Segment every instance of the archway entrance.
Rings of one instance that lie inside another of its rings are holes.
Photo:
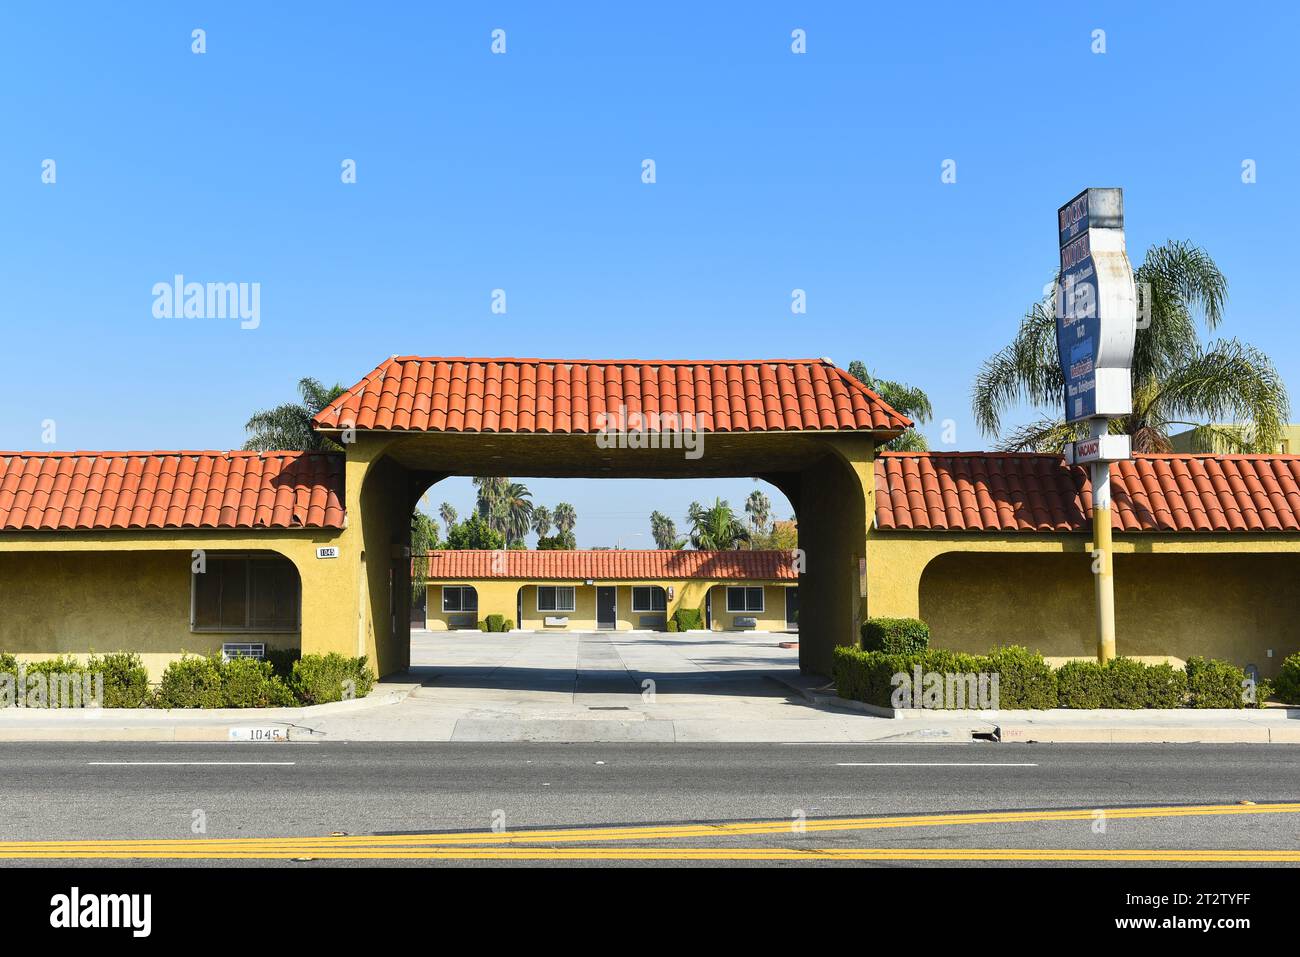
[[[863,611],[865,540],[872,510],[873,460],[877,443],[896,436],[911,423],[829,360],[775,360],[748,362],[596,362],[585,360],[481,360],[404,357],[388,360],[321,413],[314,425],[342,442],[347,452],[349,533],[367,560],[368,597],[359,608],[359,637],[383,674],[409,665],[409,516],[419,498],[433,483],[449,476],[525,475],[568,478],[635,477],[641,478],[758,477],[779,488],[794,507],[800,530],[799,598],[800,668],[829,675],[833,647],[854,642]]]

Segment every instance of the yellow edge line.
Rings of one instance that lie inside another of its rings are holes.
[[[0,857],[10,857],[21,851],[88,850],[161,850],[173,848],[186,850],[291,849],[313,848],[324,849],[383,847],[607,841],[737,836],[794,833],[793,821],[768,821],[704,824],[548,829],[498,832],[283,838],[95,840],[73,841],[0,841]],[[1216,805],[1046,811],[955,813],[900,817],[869,817],[808,820],[802,824],[802,832],[819,832],[958,825],[1090,820],[1101,813],[1107,820],[1198,816],[1251,815],[1300,812],[1300,803],[1248,805]]]
[[[336,850],[302,849],[302,853],[279,849],[259,851],[211,850],[185,853],[104,851],[100,852],[34,852],[11,855],[20,859],[147,859],[328,860],[577,860],[682,860],[931,861],[986,860],[1036,861],[1300,863],[1300,850],[1288,851],[1223,849],[1162,849],[1106,850],[1018,848],[678,848],[667,847],[573,848],[485,848],[461,847],[377,850]]]

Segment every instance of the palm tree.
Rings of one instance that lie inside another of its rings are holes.
[[[538,506],[533,509],[532,516],[532,527],[539,539],[543,538],[547,536],[553,523],[551,511],[546,506]]]
[[[286,403],[272,409],[256,412],[247,421],[245,427],[249,435],[244,445],[245,450],[270,451],[274,450],[341,451],[341,446],[311,428],[312,419],[325,407],[346,390],[339,383],[327,388],[314,378],[304,377],[298,381],[299,403]]]
[[[1111,421],[1111,432],[1130,435],[1134,452],[1171,451],[1170,432],[1175,425],[1196,428],[1202,438],[1218,437],[1226,447],[1240,452],[1273,451],[1290,410],[1288,394],[1271,360],[1257,348],[1234,339],[1218,339],[1202,344],[1195,315],[1198,310],[1207,331],[1214,331],[1222,320],[1228,283],[1208,253],[1188,242],[1170,241],[1150,249],[1134,274],[1149,313],[1149,327],[1138,329],[1132,365],[1133,413]],[[983,363],[972,392],[972,407],[978,426],[990,435],[1002,433],[1002,415],[1017,403],[1061,407],[1064,384],[1057,356],[1054,291],[1028,310],[1013,341]],[[1054,414],[1012,429],[999,440],[1001,449],[1060,452],[1068,442],[1085,436],[1086,423],[1069,424]]]
[[[531,500],[531,492],[520,482],[507,482],[501,494],[499,509],[502,530],[506,537],[508,545],[522,543],[531,529],[534,506]]]
[[[472,478],[472,484],[477,488],[476,499],[476,509],[479,515],[490,520],[496,503],[500,500],[503,491],[509,480],[505,477],[491,476],[479,476]]]
[[[771,501],[762,491],[756,490],[751,493],[746,501],[744,508],[749,517],[753,535],[757,536],[763,534],[767,527],[771,511]]]
[[[687,539],[678,536],[675,522],[667,516],[657,511],[652,511],[650,518],[651,533],[659,549],[676,550],[683,549]]]
[[[575,507],[569,503],[561,502],[554,508],[553,519],[556,527],[561,534],[571,533],[576,524],[577,518]]]
[[[439,508],[439,515],[445,527],[449,529],[456,523],[458,515],[456,508],[449,503],[444,501]]]
[[[916,422],[928,423],[933,415],[932,405],[926,393],[920,389],[893,380],[881,379],[870,373],[862,361],[856,359],[850,363],[847,371],[879,396],[892,408]],[[893,451],[928,451],[928,444],[923,435],[914,428],[909,428],[899,436],[881,445],[882,449]]]
[[[714,505],[706,509],[693,501],[688,511],[692,526],[690,538],[692,546],[698,550],[724,550],[737,549],[751,538],[742,521],[735,516],[728,502],[716,498]]]

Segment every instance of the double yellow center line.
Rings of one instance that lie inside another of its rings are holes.
[[[716,860],[859,861],[920,860],[943,861],[980,860],[1192,862],[1300,862],[1300,848],[1285,850],[1152,849],[1148,850],[1012,848],[720,847],[677,846],[641,847],[566,847],[554,845],[782,835],[883,829],[1019,823],[1283,814],[1300,813],[1300,803],[1278,803],[959,813],[818,819],[795,823],[789,820],[720,823],[535,829],[515,831],[284,838],[178,839],[57,841],[0,841],[0,859],[170,859],[541,860]]]

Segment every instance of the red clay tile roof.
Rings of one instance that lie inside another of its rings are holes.
[[[1091,487],[1086,467],[1067,466],[1059,456],[1003,453],[885,453],[876,460],[876,522],[879,529],[990,532],[1086,531],[1091,526]],[[1113,529],[1122,532],[1300,532],[1300,455],[1226,455],[1140,454],[1111,466]]]
[[[425,358],[407,356],[390,358],[327,407],[313,420],[317,428],[335,429],[351,425],[361,430],[590,434],[601,430],[604,413],[674,413],[682,416],[684,426],[706,432],[813,430],[856,430],[898,433],[912,424],[854,378],[826,360],[698,361],[616,361],[467,358]]]
[[[759,581],[798,581],[791,552],[776,550],[697,551],[687,550],[442,550],[430,552],[428,579],[435,580],[513,579],[578,581],[590,578],[598,580],[644,580],[697,579]]]
[[[329,453],[273,452],[168,451],[164,452],[0,452],[0,531],[43,531],[157,529],[183,528],[232,529],[343,528],[343,456]]]

